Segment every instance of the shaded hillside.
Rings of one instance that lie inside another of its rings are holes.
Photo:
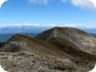
[[[77,50],[88,53],[94,55],[96,55],[96,38],[95,38],[89,34],[88,34],[85,32],[81,30],[75,28],[71,28],[63,27],[65,28],[56,27],[55,28],[48,30],[38,35],[36,38],[40,40],[51,42],[59,47],[61,46],[62,49],[64,49],[64,51],[67,50],[65,51],[70,50],[72,49]]]
[[[4,42],[0,42],[0,48],[3,44],[4,46]]]
[[[0,52],[16,52],[25,51],[40,54],[38,55],[43,55],[41,54],[46,55],[51,55],[58,56],[64,58],[70,58],[71,56],[63,52],[62,52],[56,48],[53,48],[55,47],[51,45],[53,44],[49,44],[49,43],[37,40],[37,39],[22,35],[18,34],[16,35],[14,35],[11,39],[7,40],[9,41],[7,42],[1,47]]]

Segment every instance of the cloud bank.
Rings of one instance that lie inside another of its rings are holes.
[[[92,29],[96,28],[96,26],[89,25],[81,24],[64,24],[64,27],[72,27],[79,28]]]
[[[55,24],[33,24],[29,23],[26,23],[22,24],[8,24],[10,25],[6,24],[0,25],[0,28],[5,28],[5,27],[9,28],[14,27],[38,27],[36,28],[43,27],[51,28],[54,27],[67,27],[80,28],[88,29],[92,29],[96,28],[96,26],[89,25],[83,24],[63,24],[61,25],[57,24],[59,25]]]
[[[9,27],[56,27],[56,24],[33,24],[29,23],[26,23],[22,24],[4,24],[2,25],[1,23],[0,28]]]

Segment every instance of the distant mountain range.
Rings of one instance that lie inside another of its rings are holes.
[[[14,35],[17,34],[21,34],[33,37],[40,33],[49,29],[53,28],[53,26],[28,26],[24,25],[26,26],[10,26],[0,27],[0,42],[5,42],[6,41]],[[96,32],[95,34],[96,30],[96,29],[81,29],[87,32],[88,33],[89,33],[95,37],[96,37]]]
[[[92,28],[94,29],[81,29],[83,30],[87,32],[87,33],[91,33],[96,34],[96,28]]]
[[[6,41],[14,35],[16,34],[20,34],[29,36],[33,37],[42,32],[46,30],[51,28],[52,27],[48,27],[42,26],[41,27],[35,26],[9,26],[7,27],[6,25],[5,27],[1,27],[0,30],[0,42],[5,42]]]
[[[89,33],[93,36],[96,37],[96,33]]]
[[[15,35],[14,33],[12,34],[0,34],[0,42],[5,42],[11,38],[11,37]],[[39,34],[37,33],[19,33],[18,34],[26,35],[27,36],[34,37]]]
[[[0,34],[10,34],[23,33],[39,33],[49,29],[53,27],[49,26],[6,26],[4,27],[0,27]]]
[[[46,30],[50,29],[54,27],[54,25],[47,25],[49,26],[45,25],[46,26],[40,25],[35,25],[37,26],[31,25],[19,25],[21,26],[17,25],[18,26],[14,25],[16,26],[1,26],[0,29],[0,34],[10,34],[23,33],[40,33]],[[88,33],[94,33],[95,35],[96,31],[96,28],[92,29],[88,29],[80,28],[82,30]]]

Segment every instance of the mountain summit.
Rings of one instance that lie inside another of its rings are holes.
[[[75,28],[63,27],[64,28],[60,27],[57,27],[53,28],[44,32],[40,34],[36,37],[37,39],[45,41],[54,42],[56,45],[56,41],[59,45],[60,43],[60,46],[64,47],[68,47],[69,48],[67,49],[72,48],[83,51],[84,52],[91,54],[96,55],[96,38],[95,38],[89,34],[81,30]]]

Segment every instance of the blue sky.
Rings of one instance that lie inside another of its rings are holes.
[[[31,25],[40,25],[38,26],[42,25],[63,26],[79,27],[88,28],[95,28],[96,26],[96,9],[92,3],[91,3],[87,0],[81,0],[81,2],[78,1],[80,0],[9,0],[5,2],[0,9],[0,24],[1,28],[3,26],[14,25],[12,26],[17,25],[22,25],[26,24]]]

